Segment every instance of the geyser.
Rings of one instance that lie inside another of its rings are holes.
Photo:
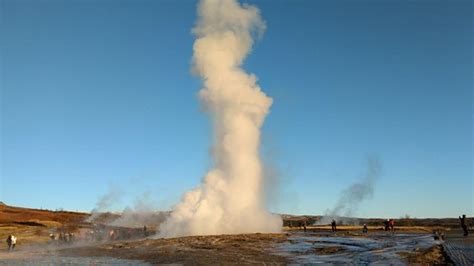
[[[175,206],[170,216],[160,227],[160,236],[165,237],[192,235],[224,234],[262,232],[279,232],[282,225],[281,218],[266,211],[264,206],[263,183],[263,167],[259,156],[260,136],[260,129],[272,103],[272,99],[265,95],[256,83],[257,79],[255,75],[246,73],[241,67],[244,60],[250,52],[256,35],[262,34],[265,29],[265,25],[256,6],[240,5],[236,0],[201,0],[198,5],[198,20],[193,32],[196,37],[193,49],[193,72],[202,78],[204,87],[198,93],[205,110],[211,117],[214,133],[214,142],[212,150],[213,168],[207,173],[200,187],[186,193],[179,204]]]

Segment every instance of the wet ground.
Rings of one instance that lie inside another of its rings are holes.
[[[429,250],[434,247],[440,247],[441,242],[433,240],[432,234],[408,233],[393,233],[377,232],[366,234],[350,233],[308,232],[294,231],[289,233],[277,234],[256,234],[205,236],[199,236],[165,239],[148,239],[126,242],[100,243],[62,247],[23,247],[12,253],[0,250],[0,265],[66,265],[70,264],[93,265],[118,265],[177,264],[224,264],[228,263],[249,264],[323,263],[364,264],[370,263],[387,264],[405,264],[409,262],[407,258]],[[441,261],[433,261],[428,258],[421,263],[438,263]]]
[[[432,236],[428,234],[404,234],[376,233],[365,235],[324,234],[312,233],[296,233],[288,237],[287,241],[281,244],[276,245],[275,249],[277,253],[286,257],[290,262],[299,263],[338,263],[361,264],[375,263],[390,264],[403,264],[407,262],[404,255],[416,251],[429,249],[435,245],[439,245],[440,241],[434,241]]]
[[[474,236],[472,231],[468,236],[464,236],[461,230],[457,231],[453,231],[446,235],[446,240],[443,244],[444,248],[452,261],[457,265],[474,265]]]

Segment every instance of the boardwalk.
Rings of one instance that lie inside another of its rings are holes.
[[[472,234],[468,237],[463,237],[459,231],[459,234],[448,235],[446,240],[443,245],[447,254],[456,265],[474,265],[474,237]]]

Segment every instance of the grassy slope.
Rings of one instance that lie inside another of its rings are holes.
[[[41,210],[8,206],[0,203],[0,241],[6,239],[9,234],[14,234],[18,236],[19,242],[18,244],[44,242],[48,241],[49,233],[51,229],[56,228],[74,229],[80,224],[90,215],[86,213],[82,213],[62,211],[57,211]]]

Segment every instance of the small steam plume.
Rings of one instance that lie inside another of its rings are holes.
[[[261,127],[272,103],[272,99],[266,96],[256,83],[256,75],[248,74],[240,67],[251,50],[254,36],[262,34],[266,26],[256,6],[240,5],[236,0],[201,0],[198,5],[198,20],[193,32],[196,37],[193,59],[193,72],[202,78],[204,86],[198,94],[205,110],[210,116],[213,122],[214,142],[212,151],[213,167],[206,175],[201,186],[185,194],[179,204],[175,207],[170,216],[160,227],[160,236],[165,237],[196,235],[261,232],[276,232],[281,230],[282,222],[281,218],[266,212],[264,205],[264,179],[263,168],[259,155]]]
[[[123,194],[121,190],[118,186],[114,185],[109,185],[109,187],[107,193],[102,196],[97,200],[96,205],[92,211],[91,212],[91,216],[88,217],[87,222],[91,222],[93,221],[102,213],[109,210],[111,206],[112,206],[121,200]]]
[[[316,224],[328,224],[334,219],[339,222],[348,223],[357,223],[356,219],[353,217],[356,213],[361,202],[365,200],[369,199],[373,196],[375,184],[381,173],[382,167],[380,160],[376,157],[369,157],[367,161],[367,169],[363,178],[342,191],[341,195],[333,209],[328,210],[325,216]]]

